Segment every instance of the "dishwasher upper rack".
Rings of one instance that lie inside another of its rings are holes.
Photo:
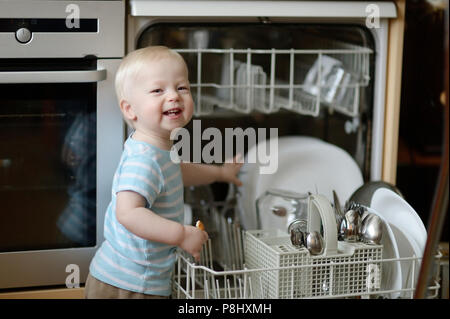
[[[248,114],[254,110],[266,113],[275,113],[281,108],[306,115],[318,116],[322,104],[343,114],[350,116],[358,116],[360,88],[368,85],[370,78],[370,57],[373,51],[368,48],[350,44],[346,44],[332,49],[236,49],[232,48],[226,49],[205,48],[187,49],[174,49],[182,55],[194,54],[196,58],[196,83],[191,83],[192,93],[196,103],[194,112],[196,116],[212,114],[216,106],[222,108]],[[284,80],[277,79],[277,62],[281,56],[289,60],[289,74],[288,79]],[[209,82],[203,78],[217,67],[221,68],[221,81]],[[261,66],[252,63],[255,55],[265,56],[269,62],[266,70]],[[203,66],[203,61],[214,55],[220,57],[222,66],[212,65]],[[308,57],[309,63],[302,63],[303,57]]]
[[[230,270],[216,270],[212,258],[211,242],[209,239],[202,249],[199,263],[194,263],[192,256],[181,250],[177,250],[177,259],[173,276],[172,297],[178,299],[271,299],[268,287],[263,279],[274,272],[283,272],[288,280],[282,283],[291,286],[291,292],[282,298],[289,299],[320,299],[339,298],[362,299],[388,298],[391,294],[396,293],[400,294],[399,299],[412,299],[416,288],[413,282],[406,288],[392,290],[370,289],[364,292],[333,294],[333,290],[318,283],[314,284],[317,290],[324,286],[322,293],[318,293],[313,297],[302,297],[294,290],[296,276],[301,270],[320,271],[321,267],[331,268],[336,267],[354,266],[360,262],[344,262],[332,264],[327,263],[312,265],[288,266],[253,269],[249,269],[244,265],[242,269]],[[427,299],[434,299],[438,297],[440,286],[440,270],[439,263],[442,255],[439,251],[435,257],[437,267],[428,289]],[[399,261],[403,262],[420,263],[421,258],[414,256],[401,258],[383,259],[376,262],[386,263]],[[415,276],[414,265],[412,276]]]

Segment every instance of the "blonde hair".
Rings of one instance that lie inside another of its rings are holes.
[[[151,46],[139,49],[131,52],[125,56],[120,65],[116,74],[115,81],[115,87],[119,105],[122,100],[126,98],[126,92],[127,82],[136,77],[142,69],[147,63],[161,60],[165,58],[173,58],[177,59],[185,65],[187,71],[187,67],[184,59],[179,53],[165,46]]]

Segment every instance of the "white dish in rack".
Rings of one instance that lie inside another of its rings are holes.
[[[400,257],[417,257],[422,258],[427,239],[427,233],[424,225],[421,219],[412,207],[400,196],[391,190],[384,188],[379,188],[373,195],[370,206],[381,214],[390,225],[394,233],[399,251]],[[410,288],[417,283],[418,276],[420,268],[420,260],[413,261],[411,260],[401,261],[403,279],[402,288]],[[412,281],[412,270],[413,264],[415,268],[414,283]],[[410,297],[410,293],[404,292],[401,297]]]
[[[245,157],[245,162],[240,171],[239,177],[244,185],[238,188],[238,203],[241,224],[243,228],[249,230],[258,228],[256,213],[256,188],[260,174],[260,167],[265,165],[258,160],[258,145],[264,149],[267,142],[270,146],[270,141],[266,140],[250,147]],[[280,151],[289,147],[300,147],[300,148],[309,143],[321,143],[321,140],[312,137],[294,136],[284,137],[278,138],[278,153],[280,156]],[[256,162],[248,162],[251,158],[256,158]]]
[[[374,209],[369,207],[367,208],[368,212],[379,216],[383,223],[383,230],[381,242],[383,246],[383,260],[390,259],[398,259],[396,260],[383,262],[381,274],[382,275],[381,284],[381,290],[395,290],[395,292],[390,293],[389,296],[392,300],[400,297],[401,292],[397,292],[402,288],[403,281],[401,264],[399,260],[400,256],[396,238],[393,231],[388,222],[379,212]]]

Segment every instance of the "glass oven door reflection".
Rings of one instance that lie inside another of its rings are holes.
[[[0,252],[37,250],[95,246],[96,240],[96,83],[26,83],[24,84],[0,84]]]

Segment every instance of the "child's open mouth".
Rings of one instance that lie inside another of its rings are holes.
[[[163,115],[167,116],[171,118],[176,118],[180,116],[182,112],[182,109],[178,108],[175,108],[168,110],[164,112],[163,111]]]

